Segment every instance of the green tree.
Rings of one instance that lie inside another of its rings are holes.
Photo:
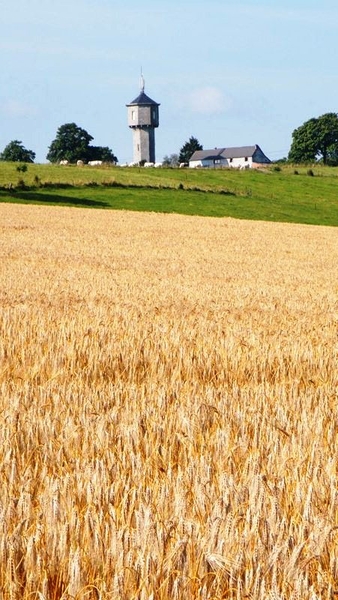
[[[97,146],[88,146],[88,160],[101,160],[108,163],[117,163],[118,161],[117,157],[115,156],[113,152],[109,147]]]
[[[94,139],[87,131],[73,123],[66,123],[58,128],[55,140],[51,143],[47,156],[47,160],[53,163],[59,162],[62,160],[68,160],[71,164],[80,160],[86,162],[90,160],[101,160],[105,162],[117,162],[117,159],[113,152],[108,147],[96,146],[91,146],[90,142]]]
[[[0,156],[0,160],[5,161],[20,162],[24,162],[33,163],[36,155],[32,150],[27,150],[23,145],[21,141],[15,140],[9,143],[1,154]]]
[[[179,158],[178,154],[174,153],[169,155],[165,155],[162,162],[163,166],[168,167],[177,167],[179,164]]]
[[[312,118],[296,129],[294,131],[292,135],[292,143],[288,157],[289,161],[297,163],[308,162],[313,162],[321,159],[324,164],[338,165],[338,113],[327,113],[317,118]]]
[[[93,138],[87,131],[73,123],[66,123],[57,130],[56,139],[51,143],[46,159],[54,164],[62,160],[67,160],[70,162],[75,162],[78,160],[88,161],[88,147]]]
[[[191,157],[195,151],[199,150],[203,150],[203,146],[199,143],[198,139],[192,136],[188,139],[190,140],[184,144],[180,150],[179,157],[179,162],[182,163],[188,163]]]

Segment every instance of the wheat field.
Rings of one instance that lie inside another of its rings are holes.
[[[337,229],[306,226],[167,215],[2,204],[0,208],[0,600],[64,600],[72,598],[94,600],[290,600],[332,600],[338,593],[338,246]]]

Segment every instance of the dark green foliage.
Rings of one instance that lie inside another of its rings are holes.
[[[67,123],[58,128],[55,140],[51,143],[46,159],[52,163],[57,163],[63,160],[67,160],[71,163],[75,163],[79,160],[86,162],[90,160],[101,160],[105,162],[110,162],[117,163],[117,158],[108,147],[94,146],[90,146],[93,137],[85,130],[74,123]]]
[[[184,144],[180,150],[179,157],[179,163],[188,163],[191,157],[195,151],[199,150],[203,150],[203,146],[199,143],[198,139],[192,136],[188,139],[190,140]]]
[[[70,162],[75,162],[78,160],[88,161],[88,147],[93,138],[89,133],[74,123],[65,123],[65,125],[61,125],[57,131],[55,140],[51,144],[46,158],[52,163],[56,163],[62,160],[67,160]]]
[[[31,150],[27,150],[23,145],[21,141],[15,140],[7,145],[3,151],[0,156],[0,160],[4,161],[19,162],[24,162],[33,163],[35,158],[35,153]]]
[[[67,160],[70,162],[76,162],[77,160],[88,161],[88,147],[93,138],[89,133],[74,123],[68,123],[61,126],[57,131],[56,138],[51,144],[46,159],[54,164],[63,160]]]
[[[22,190],[27,189],[26,186],[25,181],[23,179],[19,179],[17,184],[17,188]]]
[[[291,162],[298,163],[314,162],[320,160],[325,164],[338,165],[338,113],[327,113],[317,118],[312,118],[295,130],[292,135],[293,139],[288,158]]]
[[[19,165],[16,167],[16,171],[19,172],[26,172],[28,168],[26,164],[21,164],[23,165]]]
[[[95,160],[100,160],[107,163],[117,163],[118,159],[117,158],[109,147],[95,146],[88,146],[88,160],[92,161]]]

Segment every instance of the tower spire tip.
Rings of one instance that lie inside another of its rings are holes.
[[[142,67],[141,68],[141,73],[140,82],[140,86],[141,92],[144,92],[145,88],[145,79],[144,79]]]

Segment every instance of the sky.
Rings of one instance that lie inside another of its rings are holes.
[[[338,112],[338,4],[337,0],[147,0],[2,0],[0,50],[0,153],[11,140],[20,140],[27,149],[36,152],[36,162],[45,163],[49,147],[61,125],[72,122],[85,129],[94,139],[92,144],[110,147],[121,163],[132,162],[132,131],[128,129],[126,105],[139,94],[141,69],[145,80],[145,93],[160,104],[160,125],[156,132],[156,160],[161,161],[165,155],[177,153],[190,136],[196,137],[205,149],[258,144],[272,161],[286,156],[290,148],[293,131],[308,119],[329,112]]]

